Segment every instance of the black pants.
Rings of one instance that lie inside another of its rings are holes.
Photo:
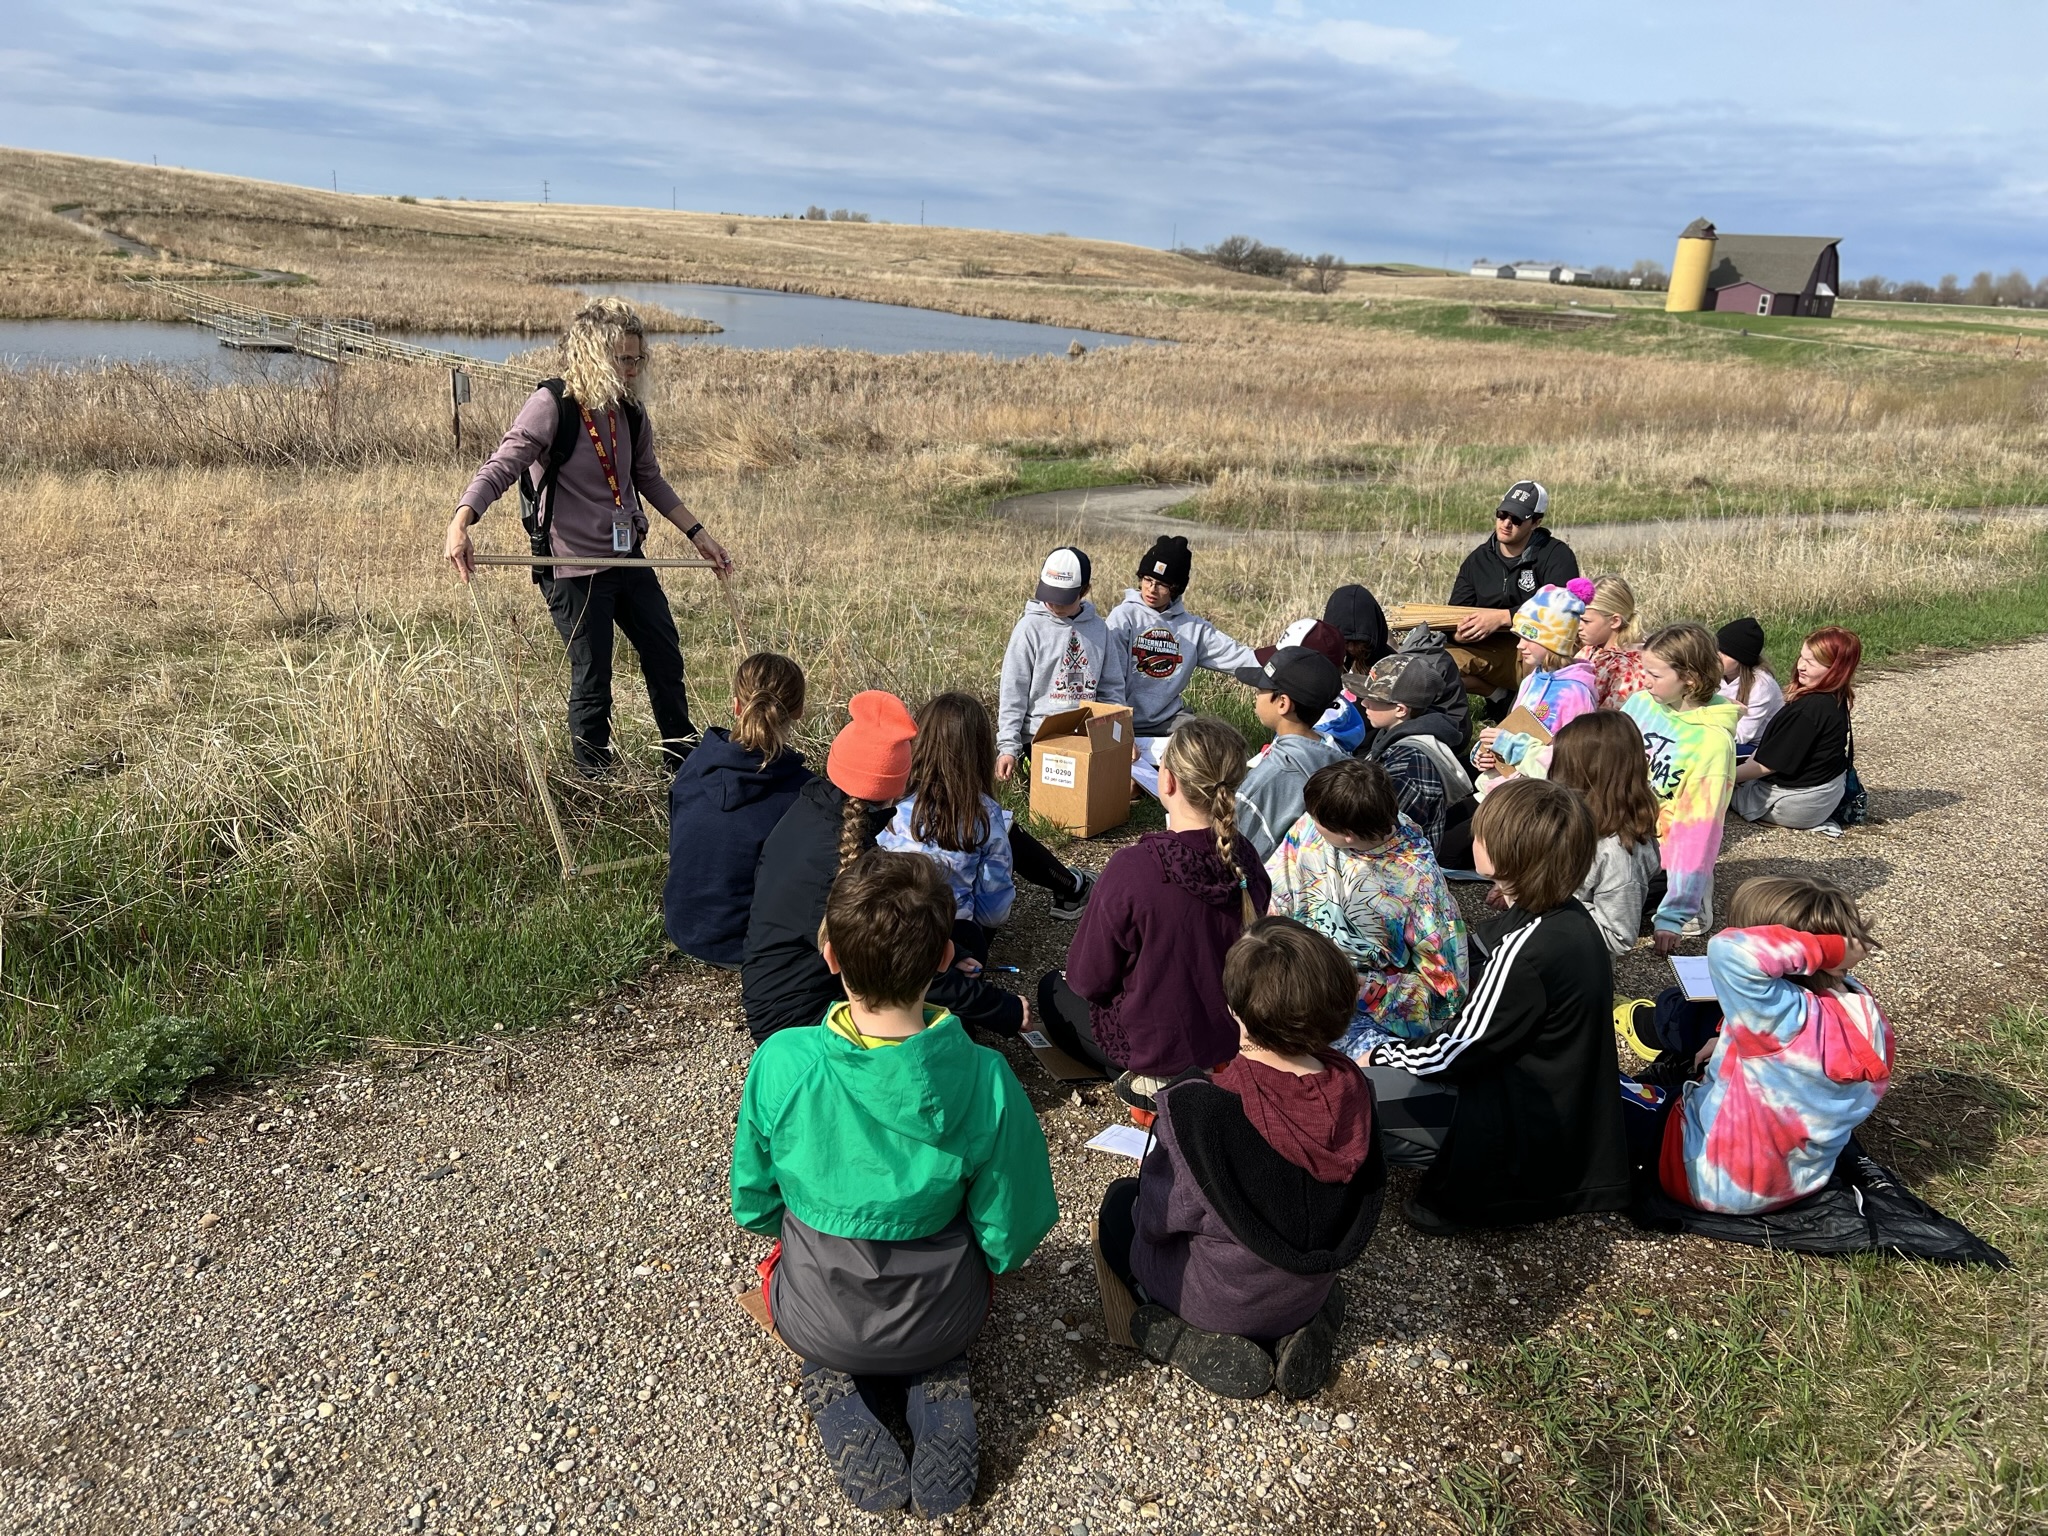
[[[1042,978],[1038,991],[1037,1027],[1059,1049],[1082,1065],[1096,1067],[1105,1078],[1116,1078],[1120,1070],[1109,1061],[1094,1037],[1089,1004],[1069,987],[1061,971],[1050,971]]]
[[[1112,1181],[1105,1192],[1097,1220],[1101,1252],[1109,1268],[1134,1296],[1142,1300],[1144,1294],[1135,1279],[1131,1253],[1136,1234],[1135,1205],[1140,1186],[1139,1177],[1124,1177]]]
[[[1072,895],[1076,887],[1075,878],[1070,870],[1031,834],[1013,822],[1009,835],[1016,878],[1064,896]]]
[[[541,584],[552,619],[566,646],[570,667],[568,721],[575,763],[587,772],[610,766],[614,626],[624,633],[638,654],[663,752],[672,767],[688,754],[687,740],[694,734],[689,716],[679,636],[663,591],[653,571],[612,569],[586,577],[548,580]]]

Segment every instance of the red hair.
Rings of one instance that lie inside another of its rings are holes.
[[[1846,708],[1853,708],[1855,692],[1853,680],[1861,659],[1861,640],[1854,632],[1839,627],[1829,626],[1815,630],[1805,638],[1804,646],[1825,669],[1821,678],[1809,688],[1795,684],[1787,693],[1788,700],[1812,693],[1838,693]]]

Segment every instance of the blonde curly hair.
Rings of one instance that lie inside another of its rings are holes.
[[[644,356],[646,352],[646,330],[636,311],[621,298],[606,296],[595,299],[576,313],[561,340],[562,376],[568,393],[589,410],[610,409],[629,397],[638,399],[649,362],[643,360],[638,378],[629,381],[621,375],[612,354],[627,335],[638,339]]]

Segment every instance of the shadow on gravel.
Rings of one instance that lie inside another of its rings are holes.
[[[1939,1068],[1927,1068],[1897,1076],[1875,1112],[1858,1134],[1871,1154],[1913,1184],[1939,1175],[1987,1166],[2000,1145],[1998,1127],[2018,1108],[2024,1096],[2012,1085],[1977,1073]]]
[[[1723,857],[1715,871],[1715,905],[1718,928],[1736,889],[1747,880],[1762,876],[1799,876],[1828,880],[1860,900],[1889,882],[1894,866],[1884,858],[1847,852],[1830,857],[1830,849],[1854,848],[1854,831],[1840,842],[1829,842],[1814,833],[1784,835],[1808,837],[1815,845],[1814,856],[1770,855],[1745,847],[1745,857]]]
[[[1871,787],[1869,791],[1873,817],[1881,823],[1902,822],[1927,812],[1945,810],[1963,802],[1967,798],[1958,791],[1934,788],[1905,788]]]

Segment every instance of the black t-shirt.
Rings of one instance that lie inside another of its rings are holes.
[[[1756,748],[1756,761],[1772,770],[1768,781],[1779,788],[1798,789],[1821,786],[1844,774],[1850,765],[1851,737],[1849,712],[1838,693],[1808,693],[1787,703],[1771,720]]]

